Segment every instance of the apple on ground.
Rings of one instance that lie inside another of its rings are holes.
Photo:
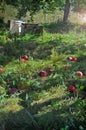
[[[73,58],[69,56],[69,57],[66,58],[71,61],[72,61]]]
[[[4,68],[0,68],[0,72],[4,72],[5,71]]]
[[[47,77],[47,72],[43,70],[41,72],[40,70],[39,76],[43,77]]]
[[[74,58],[73,56],[72,61],[76,62],[78,60],[75,56]]]
[[[72,93],[74,93],[76,90],[75,86],[71,85],[68,87],[68,91]]]
[[[77,71],[77,75],[80,77],[83,77],[83,73],[81,71]]]
[[[23,55],[21,58],[25,60],[28,60],[28,56],[27,55]]]

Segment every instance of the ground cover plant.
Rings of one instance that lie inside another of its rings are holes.
[[[39,36],[34,35],[30,34],[26,34],[22,36],[14,35],[10,35],[9,31],[0,31],[0,130],[29,130],[27,129],[36,130],[77,130],[86,130],[86,33],[84,32],[76,33],[78,32],[74,30],[70,30],[69,33],[65,32],[65,29],[60,32],[52,32],[47,29],[49,25],[44,27],[43,35]],[[60,29],[61,31],[61,26]]]

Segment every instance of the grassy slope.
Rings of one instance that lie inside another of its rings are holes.
[[[50,130],[54,129],[57,130],[62,129],[66,130],[71,129],[69,130],[76,129],[85,129],[85,109],[86,105],[85,100],[81,100],[86,94],[79,88],[86,87],[86,50],[86,46],[85,42],[86,40],[85,33],[81,33],[77,34],[74,32],[66,33],[60,34],[62,33],[50,33],[44,31],[43,36],[26,35],[22,37],[8,41],[4,40],[7,34],[1,35],[2,40],[1,45],[1,50],[0,59],[1,67],[3,66],[5,68],[5,72],[1,74],[0,80],[1,82],[1,87],[6,88],[3,91],[1,94],[2,95],[0,106],[0,121],[1,129],[4,129],[4,127],[11,130],[20,129],[25,130],[31,127],[33,127],[29,125],[34,124],[33,130],[40,128],[38,129]],[[11,87],[15,87],[19,89],[19,95],[10,95],[8,92]],[[75,85],[77,88],[76,93],[72,94],[67,91],[67,87],[70,85]],[[22,62],[18,59],[24,54],[27,54],[29,58],[26,62]],[[71,62],[67,60],[68,56],[78,57],[78,62]],[[47,71],[48,75],[47,77],[43,78],[38,75],[41,70]],[[79,70],[84,73],[84,77],[80,78],[76,76],[76,72]],[[69,66],[69,69],[64,70],[64,65]],[[7,98],[5,93],[9,96]],[[36,125],[35,119],[38,123]],[[13,125],[11,127],[9,123]]]

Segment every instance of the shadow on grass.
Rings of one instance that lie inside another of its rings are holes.
[[[5,44],[1,45],[0,52],[1,52],[0,55],[0,64],[3,65],[8,64],[6,63],[13,61],[11,60],[20,59],[21,56],[25,54],[36,59],[42,59],[49,58],[49,57],[51,53],[52,46],[50,45],[48,45],[44,44],[46,45],[41,45],[41,44],[35,41],[34,40],[35,36],[27,41],[23,41],[19,40],[21,41],[12,42],[8,42]]]
[[[66,23],[66,24],[60,21],[56,23],[45,24],[44,26],[46,31],[50,32],[51,33],[63,33],[61,34],[66,33],[68,33],[72,31],[77,31],[75,32],[80,31],[78,29],[79,27],[80,26],[72,23],[68,23],[70,22]]]
[[[56,130],[60,130],[62,128],[66,128],[64,127],[68,126],[68,130],[75,130],[79,129],[79,126],[82,126],[82,128],[85,128],[85,122],[86,124],[85,117],[85,110],[81,105],[78,109],[77,104],[81,102],[82,101],[78,101],[80,100],[75,101],[74,98],[68,98],[68,99],[64,96],[61,98],[56,98],[50,99],[41,103],[35,104],[32,106],[30,103],[29,105],[26,109],[25,105],[24,108],[21,110],[14,113],[10,111],[9,113],[0,113],[1,117],[2,117],[2,121],[0,121],[0,128],[3,130],[29,130],[27,129],[36,130],[51,130],[55,129]],[[55,107],[54,103],[57,103],[57,106]],[[63,99],[63,103],[61,102]]]
[[[19,129],[23,130],[27,130],[29,129],[33,130],[37,130],[36,125],[34,125],[32,119],[31,121],[31,117],[28,116],[24,108],[23,110],[22,110],[18,112],[13,113],[13,112],[10,111],[9,113],[0,113],[2,116],[3,120],[1,121],[0,119],[0,130],[21,130]]]
[[[58,130],[62,128],[65,128],[65,126],[69,126],[69,130],[75,129],[74,130],[80,129],[79,128],[80,125],[84,127],[85,129],[85,117],[84,112],[85,114],[85,108],[82,108],[82,105],[79,109],[76,105],[82,101],[78,100],[74,101],[74,98],[69,95],[69,96],[65,97],[67,96],[62,96],[61,98],[57,98],[49,99],[45,101],[41,102],[43,103],[38,103],[33,105],[29,104],[31,105],[28,107],[27,106],[27,111],[30,111],[35,118],[34,118],[37,122],[39,125],[41,129],[42,130],[53,129]],[[84,117],[83,121],[79,120],[79,115],[82,119],[83,115]],[[57,103],[57,108],[55,105],[54,107],[55,103]],[[82,114],[78,114],[77,112],[78,111]],[[61,102],[62,100],[63,102],[63,103]]]
[[[15,59],[19,59],[22,55],[27,54],[27,55],[31,55],[34,50],[35,48],[36,50],[36,46],[37,46],[35,42],[34,41],[35,36],[32,35],[29,39],[29,40],[26,41],[21,39],[19,40],[15,40],[11,42],[9,40],[6,44],[2,44],[0,50],[1,54],[0,55],[0,64],[4,65],[9,62],[10,62],[14,59],[15,61]]]

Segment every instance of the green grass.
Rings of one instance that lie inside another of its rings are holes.
[[[77,130],[77,129],[81,130],[85,130],[86,116],[85,112],[86,104],[86,59],[86,32],[80,33],[76,33],[76,31],[70,29],[68,33],[63,32],[63,33],[54,31],[54,26],[51,27],[44,25],[44,31],[42,36],[38,36],[27,34],[24,36],[17,36],[15,37],[10,35],[9,32],[0,32],[0,36],[1,40],[0,41],[0,68],[4,68],[4,72],[0,72],[0,130],[25,130],[29,129],[38,130]],[[68,92],[67,87],[73,84],[76,88],[76,92],[72,93]],[[39,71],[44,70],[48,73],[47,77],[39,77]],[[67,59],[68,56],[77,57],[77,62],[69,61]],[[20,61],[21,57],[25,54],[28,56],[28,60],[24,62]],[[17,88],[18,92],[14,94],[10,94],[10,89],[14,87]],[[81,79],[77,75],[77,71],[82,71],[84,75]],[[64,65],[68,65],[68,69],[64,69]],[[53,28],[53,32],[49,31],[47,27],[51,29]],[[6,37],[10,37],[10,40],[6,41]],[[65,26],[64,32],[67,27],[70,26]],[[59,29],[63,29],[60,25]]]

